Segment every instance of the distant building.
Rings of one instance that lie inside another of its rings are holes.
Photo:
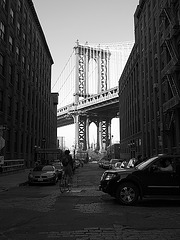
[[[35,148],[57,148],[57,115],[58,93],[51,93],[51,68],[53,60],[50,52],[33,4],[32,0],[1,0],[0,3],[0,125],[6,126],[6,130],[4,130],[3,136],[5,140],[5,146],[2,153],[6,159],[24,159],[26,166],[33,166],[34,162]]]
[[[179,0],[140,0],[134,16],[135,24],[135,44],[119,81],[119,105],[120,127],[120,140],[121,158],[137,157],[140,153],[144,157],[149,157],[161,153],[180,153],[180,53],[180,4]]]
[[[65,137],[60,136],[59,138],[58,136],[58,147],[62,150],[66,149],[65,148]]]

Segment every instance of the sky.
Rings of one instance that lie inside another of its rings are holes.
[[[134,14],[139,1],[140,0],[65,0],[33,0],[34,6],[47,42],[50,51],[54,62],[52,68],[51,85],[53,86],[59,77],[72,52],[77,40],[78,40],[80,44],[86,44],[84,42],[101,44],[125,42],[130,41],[134,41]],[[62,128],[58,128],[58,136],[64,136],[67,147],[70,149],[74,142],[74,137],[68,132],[72,132],[75,127],[72,126]],[[113,141],[119,141],[118,127],[116,123],[112,127]],[[56,88],[51,91],[56,91]]]

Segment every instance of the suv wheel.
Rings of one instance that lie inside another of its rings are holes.
[[[132,183],[130,183],[126,182],[128,183],[122,183],[118,188],[116,194],[116,199],[121,203],[125,205],[131,205],[135,204],[138,200],[139,195],[139,191],[137,187]]]

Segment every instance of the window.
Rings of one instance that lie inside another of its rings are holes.
[[[24,22],[27,23],[27,13],[25,9],[24,12]]]
[[[6,137],[7,135],[6,140],[6,146],[7,152],[10,152],[10,146],[11,136],[10,138],[11,134],[11,133],[9,129],[7,129],[6,132]]]
[[[14,136],[14,152],[18,153],[17,152],[18,144],[18,135],[17,131],[15,131]]]
[[[4,40],[5,36],[5,27],[3,23],[1,21],[0,24],[0,39]]]
[[[9,81],[12,85],[13,81],[13,67],[10,63],[9,68]]]
[[[21,6],[21,2],[22,1],[18,0],[18,11],[21,12],[22,4]]]
[[[22,81],[22,88],[23,94],[25,97],[26,86],[25,85],[25,81]]]
[[[28,43],[28,53],[30,56],[31,52],[31,45],[32,44]]]
[[[28,25],[28,29],[31,34],[32,29],[31,20],[29,17]]]
[[[29,78],[30,76],[30,65],[28,63],[27,68],[27,74]]]
[[[11,116],[12,110],[12,99],[9,95],[8,97],[8,101],[7,105],[8,115]]]
[[[4,75],[4,66],[5,64],[4,61],[5,63],[4,56],[0,54],[0,74],[3,75]]]
[[[23,33],[23,40],[24,46],[26,43],[26,35],[27,34]]]
[[[16,60],[19,61],[20,57],[20,52],[19,47],[16,47]]]
[[[3,111],[3,92],[4,91],[0,90],[0,111]]]
[[[23,142],[24,144],[23,137],[23,133],[21,136],[21,153],[23,153]]]
[[[6,7],[6,0],[1,0],[1,5],[4,10]]]
[[[20,35],[20,24],[21,23],[17,22],[17,34]]]
[[[15,104],[15,119],[18,120],[18,115],[19,105],[17,101]]]
[[[22,56],[22,68],[25,69],[25,58],[26,57]]]
[[[34,82],[35,81],[35,77],[33,76],[35,76],[34,71],[31,72],[32,76],[32,82]]]
[[[148,5],[148,18],[152,17],[151,16],[151,7],[149,3]]]
[[[25,111],[25,107],[23,105],[22,109],[22,113],[21,118],[22,123],[24,123]]]
[[[21,82],[20,75],[19,71],[16,76],[16,77],[17,90],[21,90],[20,89],[21,83],[20,85]]]
[[[13,25],[14,23],[14,12],[12,8],[10,10],[10,20]]]
[[[13,39],[10,35],[9,37],[9,49],[12,53],[13,51]]]

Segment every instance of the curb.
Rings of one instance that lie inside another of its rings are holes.
[[[3,186],[0,190],[0,193],[6,191],[8,191],[8,188],[3,188]]]
[[[0,193],[6,191],[7,191],[11,188],[15,187],[15,186],[7,187],[2,187],[4,186],[0,187]],[[28,181],[20,183],[16,186],[18,186],[19,186],[19,187],[28,185]]]
[[[21,184],[20,182],[19,187],[28,185],[28,181],[22,183]]]

